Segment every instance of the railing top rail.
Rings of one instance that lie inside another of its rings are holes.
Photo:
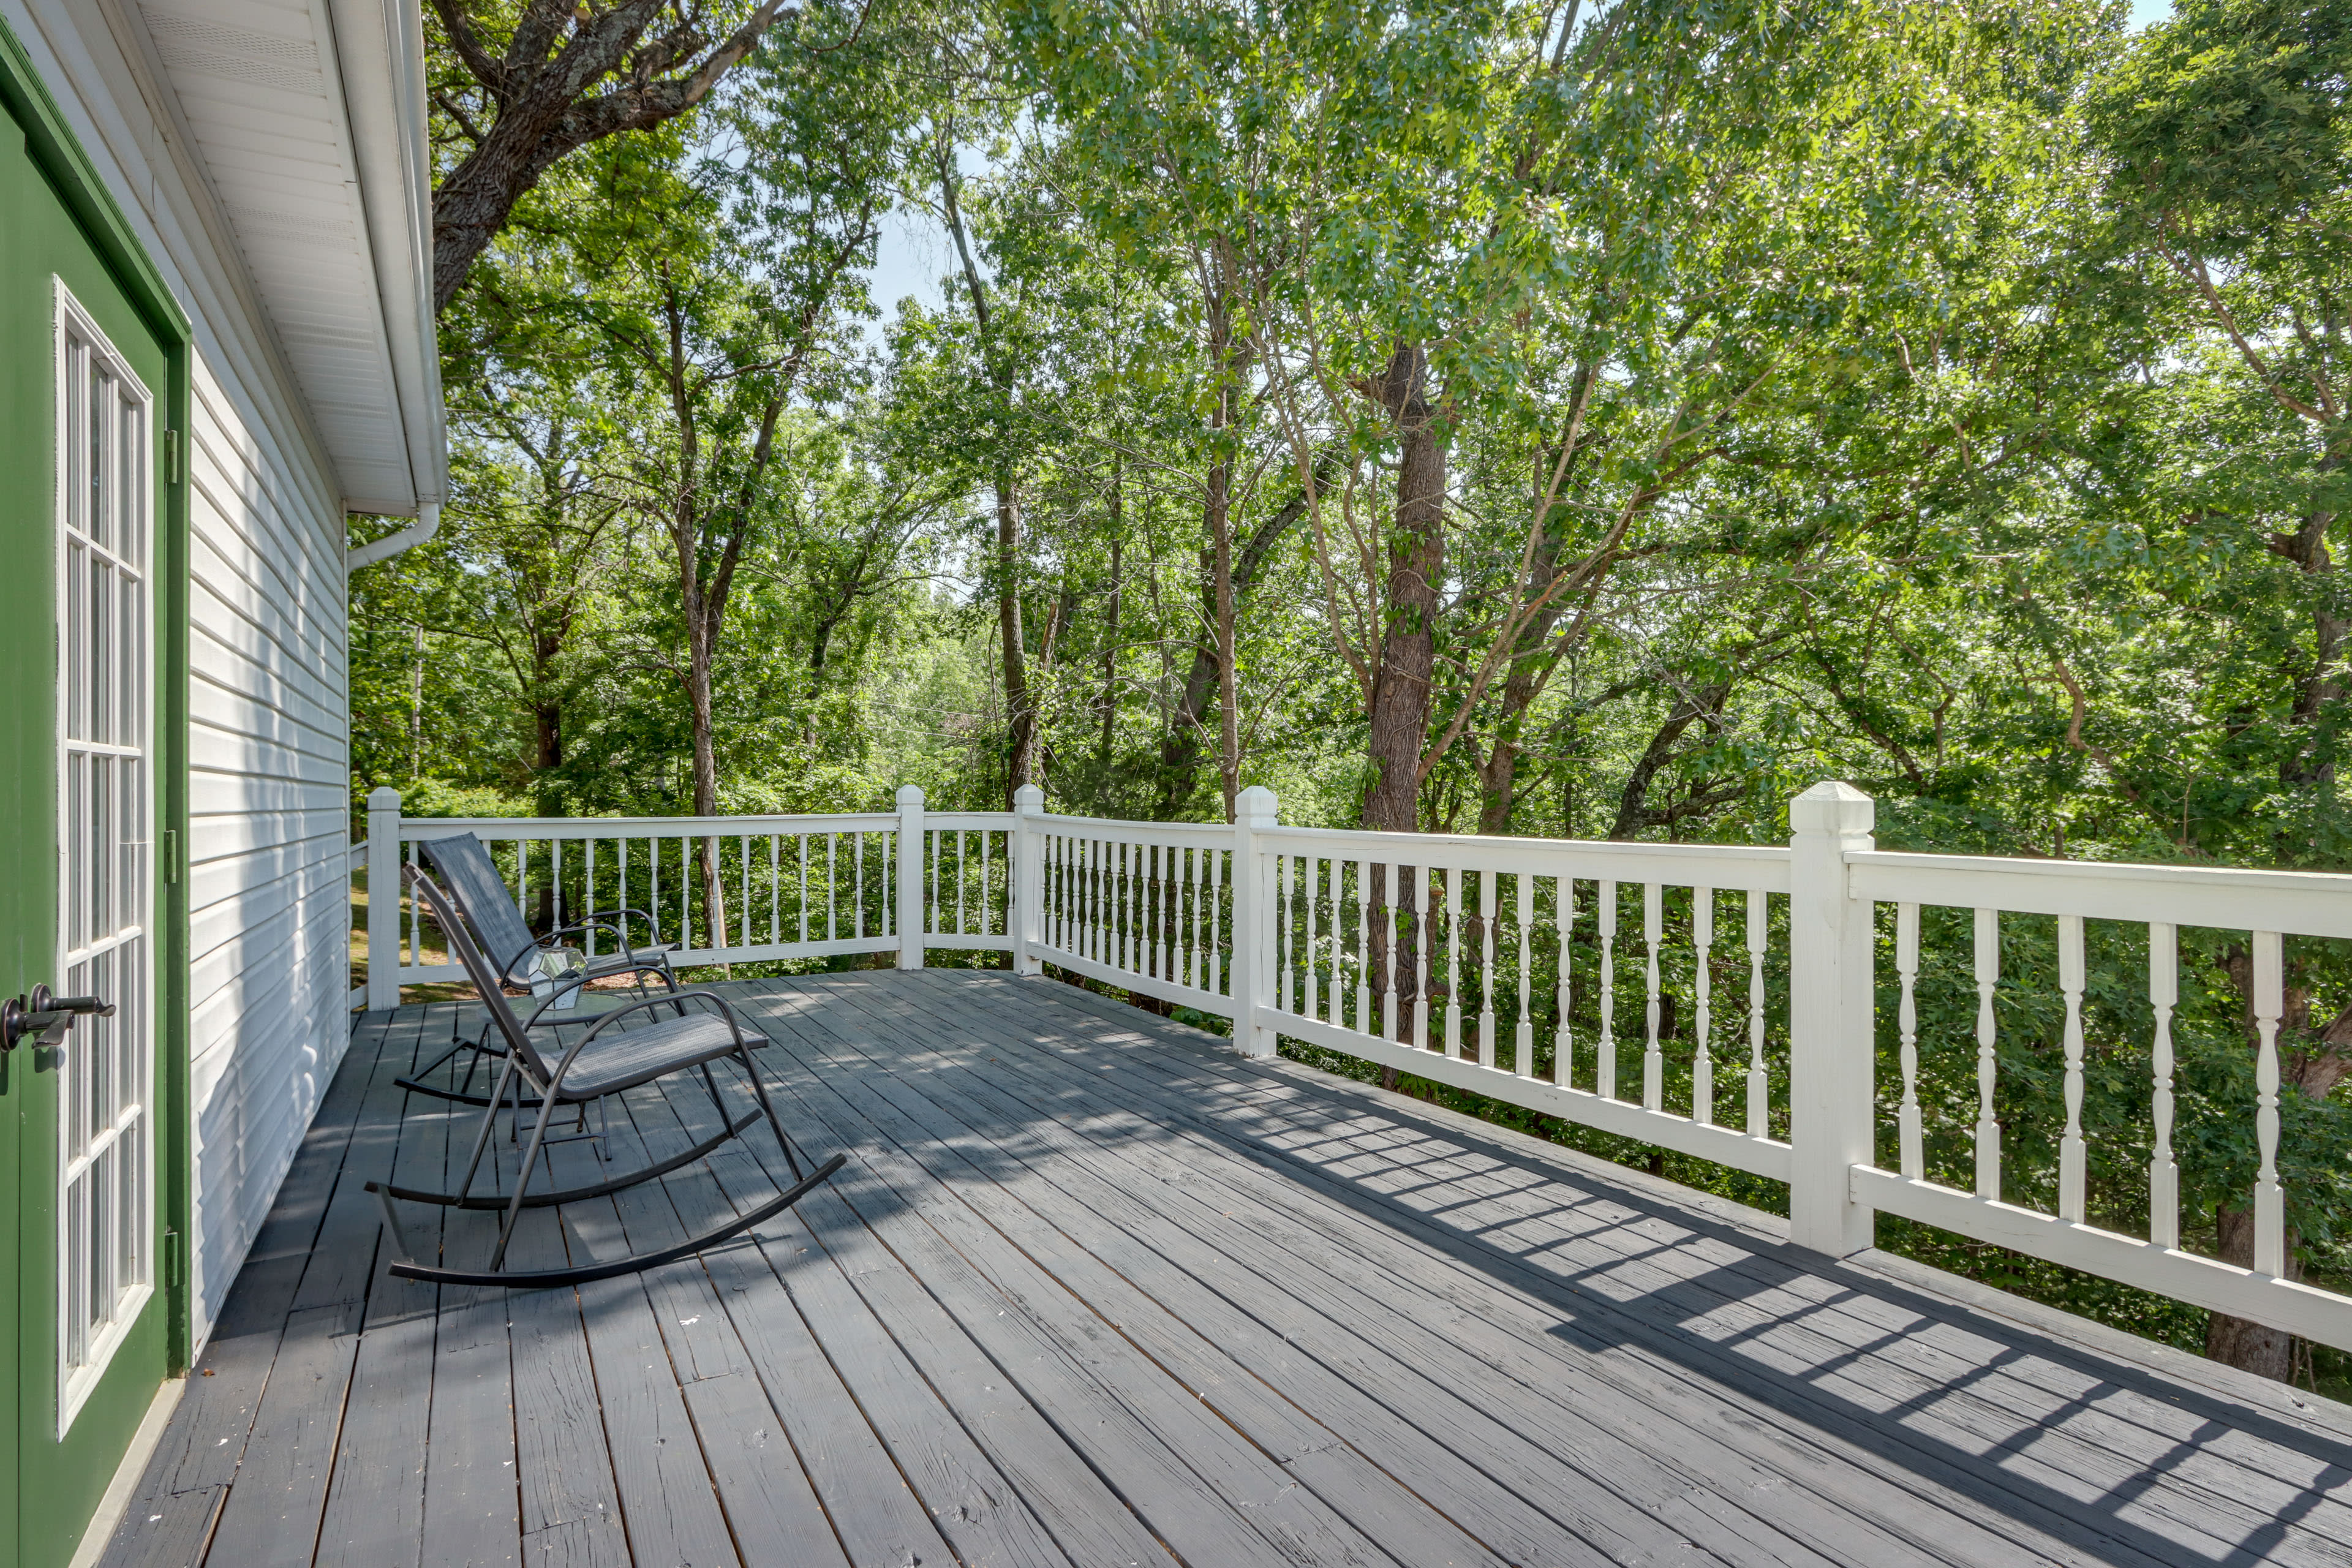
[[[931,810],[927,807],[923,815],[926,826],[948,829],[976,829],[1011,831],[1017,826],[1020,819],[1018,814],[1008,811],[992,811]]]
[[[1444,865],[1476,870],[1612,878],[1776,892],[1787,891],[1790,852],[1785,847],[1682,845],[1611,841],[1557,840],[1498,836],[1416,834],[1282,826],[1261,830],[1259,837],[1274,847],[1309,843],[1330,849],[1373,851],[1364,858],[1407,865]]]
[[[2067,861],[1874,851],[1848,851],[1854,896],[1880,901],[1996,909],[2017,913],[2079,916],[2137,922],[2154,921],[2224,930],[2264,931],[2352,939],[2352,874],[2231,868],[2126,862]]]
[[[404,840],[438,837],[446,833],[469,831],[485,838],[578,838],[730,837],[765,833],[888,831],[897,829],[900,818],[895,811],[855,814],[754,815],[706,817],[667,816],[637,817],[488,818],[401,818],[400,834]]]
[[[1228,823],[1144,822],[1127,819],[1110,819],[1043,812],[1030,819],[1054,831],[1086,830],[1113,837],[1144,835],[1206,838],[1223,844],[1231,843],[1235,829]]]

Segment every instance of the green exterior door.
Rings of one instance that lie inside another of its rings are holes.
[[[57,1047],[0,1053],[0,1568],[49,1568],[68,1563],[181,1347],[176,1256],[166,1251],[179,1208],[178,1084],[163,1043],[177,1037],[174,907],[164,885],[179,695],[160,675],[183,640],[170,629],[184,598],[169,585],[181,564],[166,467],[186,342],[158,321],[152,269],[125,264],[121,221],[90,180],[4,27],[0,31],[0,997],[46,984],[60,994],[96,993],[118,1007],[113,1018],[83,1021]]]

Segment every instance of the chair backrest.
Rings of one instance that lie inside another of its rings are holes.
[[[417,841],[416,847],[467,920],[493,966],[507,984],[520,983],[515,969],[537,942],[499,873],[484,843],[471,832],[445,837]]]
[[[418,866],[404,867],[404,876],[444,934],[452,953],[458,959],[510,1050],[517,1051],[542,1084],[547,1082],[552,1068],[532,1045],[529,1033],[513,1011],[491,961],[476,942],[450,894]]]

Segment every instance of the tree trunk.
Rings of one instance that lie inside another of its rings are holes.
[[[1385,615],[1370,715],[1368,757],[1374,773],[1364,801],[1364,823],[1373,830],[1408,832],[1416,829],[1419,773],[1430,714],[1435,623],[1444,567],[1444,510],[1446,484],[1445,456],[1428,395],[1426,355],[1420,346],[1400,342],[1379,391],[1401,437],[1395,514],[1391,542]]]
[[[561,157],[603,136],[655,126],[691,108],[756,47],[780,14],[783,0],[761,0],[739,26],[713,46],[702,36],[699,8],[675,8],[659,0],[614,0],[598,12],[539,0],[523,7],[502,56],[496,58],[458,7],[438,5],[451,54],[498,104],[498,114],[433,193],[435,310],[447,308],[474,260],[503,226],[517,202]]]
[[[1217,651],[1220,712],[1220,762],[1225,821],[1236,822],[1239,758],[1234,637],[1235,612],[1231,510],[1232,460],[1223,443],[1234,414],[1235,371],[1230,297],[1221,274],[1213,279],[1209,299],[1209,355],[1217,385],[1209,422],[1213,455],[1207,477],[1204,513],[1213,552],[1213,627]]]
[[[1565,606],[1555,596],[1523,626],[1498,695],[1500,714],[1486,752],[1477,767],[1481,795],[1480,833],[1504,836],[1511,831],[1516,802],[1516,771],[1523,742],[1526,715],[1542,689],[1550,636]],[[1538,537],[1520,593],[1531,598],[1544,593],[1557,574],[1559,555],[1570,521],[1567,507],[1554,507]],[[1539,495],[1550,486],[1550,465],[1539,459],[1536,478]]]
[[[1009,721],[1006,793],[1006,810],[1015,809],[1018,789],[1031,782],[1036,722],[1026,668],[1026,656],[1018,580],[1019,511],[1017,495],[1009,476],[1000,475],[996,487],[999,622]]]
[[[2210,1314],[2205,1347],[2206,1357],[2273,1380],[2291,1381],[2293,1367],[2293,1336],[2283,1331],[2217,1311]],[[2216,1213],[2221,1260],[2244,1268],[2252,1268],[2254,1255],[2255,1227],[2252,1208],[2221,1206]],[[2295,1255],[2297,1237],[2291,1230],[2286,1237],[2288,1279],[2301,1279],[2301,1268]]]
[[[715,726],[711,688],[715,628],[708,627],[702,616],[692,616],[688,628],[688,665],[686,680],[691,722],[693,815],[707,817],[718,815],[719,801],[715,746]],[[702,885],[709,947],[726,946],[727,915],[715,838],[706,837],[696,840],[697,871]]]
[[[1173,714],[1170,716],[1161,742],[1161,805],[1163,816],[1171,815],[1191,794],[1192,775],[1199,763],[1202,722],[1212,689],[1221,689],[1222,656],[1214,630],[1218,618],[1213,557],[1203,561],[1202,601],[1203,622],[1211,630],[1196,641],[1192,658]],[[1306,513],[1306,497],[1302,491],[1251,532],[1231,571],[1231,593],[1236,622],[1240,605],[1246,601],[1274,548]]]
[[[421,776],[422,738],[422,703],[425,679],[425,630],[420,622],[415,625],[412,672],[410,733],[412,754],[409,773],[412,780]]]
[[[1117,709],[1117,668],[1122,610],[1121,595],[1122,542],[1118,475],[1115,468],[1110,519],[1112,527],[1110,576],[1105,613],[1104,643],[1101,656],[1100,730],[1098,764],[1108,799]]]

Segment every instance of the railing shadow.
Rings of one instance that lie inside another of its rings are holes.
[[[1654,1359],[1729,1400],[1764,1406],[1802,1431],[1866,1450],[1903,1487],[1934,1489],[2055,1538],[2103,1563],[2267,1563],[2299,1536],[2292,1529],[2352,1483],[2352,1442],[2074,1342],[2050,1338],[1922,1289],[1833,1268],[1815,1255],[1626,1185],[1535,1163],[1511,1136],[1488,1136],[1350,1087],[1322,1093],[1286,1074],[1292,1089],[1278,1121],[1230,1099],[1202,1099],[1192,1121],[1235,1152],[1425,1250],[1560,1314],[1548,1332],[1589,1355],[1625,1352]],[[2172,1505],[2178,1535],[2133,1512],[2211,1444],[2231,1435],[2269,1447],[2268,1479],[2295,1494],[2251,1530],[2189,1497]],[[2141,1451],[2126,1456],[2110,1439],[2081,1435],[2121,1477],[2073,1474],[2038,1448],[2080,1416],[2134,1424]],[[1879,1402],[1847,1385],[1885,1369],[1879,1353],[1907,1340],[1957,1365],[1948,1377],[1910,1368],[1927,1385]],[[2001,1379],[2018,1380],[2054,1407],[2034,1417],[1985,1398],[1965,1414],[1951,1409]],[[1124,1030],[1196,1056],[1224,1046],[1139,1014]],[[1059,1008],[1037,1013],[1041,1033],[1112,1051],[1099,1031],[1071,1030]],[[1845,1320],[1843,1343],[1790,1348],[1790,1331],[1816,1332],[1827,1315]],[[1696,1257],[1712,1260],[1662,1283],[1628,1283],[1643,1264],[1670,1268]],[[1100,1100],[1082,1079],[1058,1109],[1072,1115]],[[1169,1127],[1136,1123],[1128,1135],[1157,1142],[1174,1138]],[[2144,1419],[2160,1410],[2179,1413],[2162,1432]],[[1209,1068],[1230,1088],[1230,1056]],[[1746,1313],[1756,1321],[1728,1329],[1722,1320]],[[2138,1412],[2108,1408],[2120,1401],[2146,1402]],[[1590,1255],[1602,1237],[1615,1245],[1601,1258]],[[1494,1213],[1497,1198],[1517,1199],[1508,1214]],[[1981,1434],[1973,1447],[1949,1432]]]

